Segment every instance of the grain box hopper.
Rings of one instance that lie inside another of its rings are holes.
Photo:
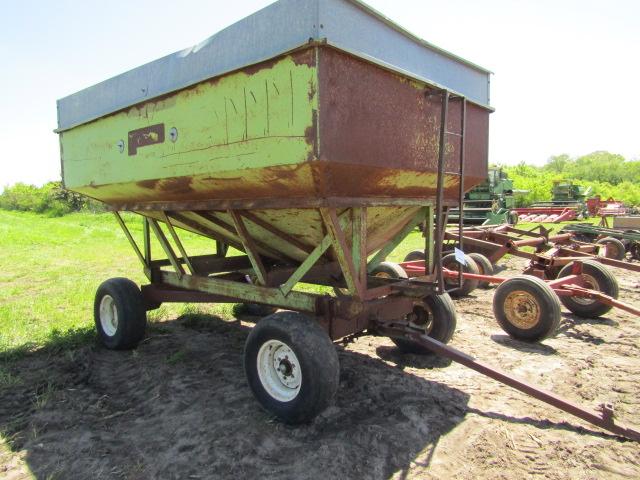
[[[133,348],[144,336],[147,311],[165,302],[239,302],[284,310],[261,319],[248,337],[245,349],[245,370],[249,384],[261,406],[282,420],[294,423],[310,420],[329,404],[338,386],[338,359],[331,340],[366,333],[389,335],[402,350],[424,353],[452,338],[456,320],[453,304],[444,290],[441,253],[448,209],[458,204],[464,193],[487,177],[490,72],[417,38],[357,0],[281,0],[192,47],[147,64],[58,101],[58,125],[65,187],[110,205],[143,267],[149,283],[141,288],[126,279],[109,279],[98,288],[93,311],[101,343],[112,349]],[[425,274],[414,280],[377,277],[386,256],[420,223],[425,223]],[[204,255],[190,255],[182,230],[210,238],[216,250]],[[135,239],[120,212],[135,212],[143,217],[142,239]],[[296,287],[302,282],[328,287],[315,293]],[[229,245],[243,254],[228,257]],[[162,248],[162,258],[157,257],[154,242]]]

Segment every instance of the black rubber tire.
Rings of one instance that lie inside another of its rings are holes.
[[[582,262],[583,274],[590,276],[592,280],[588,283],[595,283],[595,285],[588,285],[587,288],[599,291],[609,296],[617,299],[619,294],[619,288],[618,283],[611,271],[601,264],[592,260]],[[581,302],[577,299],[573,297],[561,296],[560,300],[565,307],[573,313],[578,316],[586,318],[598,318],[611,310],[612,306],[601,303],[597,301]],[[572,263],[564,266],[557,277],[567,276],[572,274]]]
[[[404,261],[405,262],[416,261],[421,260],[425,260],[425,255],[424,250],[415,250],[410,252],[405,256]]]
[[[334,398],[339,384],[339,361],[335,347],[327,334],[316,321],[298,312],[281,311],[262,319],[253,329],[247,338],[244,351],[244,369],[248,383],[256,399],[265,410],[285,423],[294,424],[309,422],[330,405]],[[297,357],[302,378],[299,392],[292,400],[284,402],[275,398],[268,393],[259,377],[257,364],[260,347],[269,340],[277,340],[287,345]]]
[[[272,306],[252,303],[244,303],[240,305],[242,305],[242,309],[246,314],[259,317],[265,317],[270,315],[276,312],[277,308]]]
[[[536,277],[528,275],[518,275],[503,282],[496,289],[493,300],[493,310],[498,323],[507,334],[516,339],[529,342],[537,342],[549,337],[557,331],[561,318],[561,310],[559,298],[544,281]],[[524,293],[526,298],[530,301],[529,305],[533,304],[538,311],[537,320],[530,326],[518,326],[509,319],[506,302],[512,294],[519,291]]]
[[[121,350],[135,348],[144,337],[147,323],[145,304],[140,290],[136,284],[127,278],[112,278],[102,283],[97,289],[94,301],[94,319],[99,340],[106,348],[114,350]],[[117,326],[114,333],[110,335],[104,330],[101,320],[101,304],[105,296],[109,296],[113,299],[113,303],[117,316]]]
[[[513,226],[517,225],[519,221],[519,217],[518,213],[514,211],[510,211],[508,214],[508,224],[512,225]]]
[[[460,297],[468,295],[479,286],[479,280],[463,279],[462,287],[449,291],[449,294],[454,297]],[[475,261],[470,256],[465,254],[466,265],[463,266],[463,273],[479,274],[479,269]],[[451,270],[458,270],[458,263],[455,258],[455,254],[451,253],[444,256],[442,260],[442,266]],[[448,290],[457,286],[457,277],[449,279],[445,278],[445,285]]]
[[[598,244],[607,246],[607,258],[618,260],[623,260],[626,255],[626,250],[623,243],[619,240],[615,238],[611,237],[606,237],[601,239],[596,242]]]
[[[492,264],[489,259],[485,256],[479,253],[469,253],[468,256],[474,260],[479,270],[479,274],[483,275],[492,276],[494,275],[494,268]],[[491,287],[491,283],[487,281],[479,281],[478,287],[482,289],[487,289]]]
[[[439,295],[431,295],[424,298],[423,301],[430,318],[425,332],[428,336],[446,344],[450,341],[454,334],[457,323],[457,317],[454,304],[450,296],[446,293]],[[410,340],[399,338],[390,338],[400,350],[405,353],[424,355],[433,353],[430,350]]]
[[[629,251],[632,259],[636,260],[640,260],[640,242],[638,242],[632,241],[629,248]]]
[[[376,266],[370,273],[370,275],[375,276],[386,278],[397,279],[404,279],[408,278],[408,276],[404,269],[398,264],[391,262],[385,261]]]

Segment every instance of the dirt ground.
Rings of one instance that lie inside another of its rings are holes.
[[[464,368],[441,359],[400,354],[386,338],[363,337],[339,351],[341,378],[336,403],[310,425],[291,427],[280,424],[261,411],[246,385],[242,367],[242,349],[252,322],[188,316],[153,326],[146,340],[133,352],[115,352],[93,345],[62,355],[33,354],[11,367],[23,383],[0,392],[0,428],[9,436],[5,452],[0,454],[0,478],[79,479],[329,478],[352,479],[405,478],[549,478],[553,479],[640,478],[640,451],[639,444],[623,440]],[[603,401],[614,403],[620,420],[640,427],[640,320],[616,310],[597,320],[580,319],[565,312],[559,335],[536,346],[512,340],[499,329],[492,315],[492,291],[476,290],[470,297],[457,301],[458,327],[451,345],[550,389],[584,406],[595,407]],[[622,299],[640,306],[640,277],[618,269]],[[524,261],[516,259],[504,264],[510,272],[520,271]]]

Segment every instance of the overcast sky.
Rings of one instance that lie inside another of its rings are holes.
[[[491,119],[490,162],[508,164],[523,161],[540,164],[553,154],[567,153],[576,156],[600,149],[640,159],[640,94],[640,0],[540,0],[532,1],[500,0],[368,0],[372,6],[422,38],[493,71],[490,97],[496,110]],[[52,131],[56,126],[55,100],[139,65],[194,44],[272,2],[268,0],[223,1],[219,0],[145,0],[73,1],[23,0],[3,3],[0,28],[0,186],[20,181],[39,184],[59,177],[59,155],[57,137]]]

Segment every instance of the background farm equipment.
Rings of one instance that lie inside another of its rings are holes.
[[[506,223],[515,225],[518,221],[518,215],[512,211],[515,206],[514,194],[522,191],[514,190],[513,182],[501,168],[489,168],[488,179],[468,192],[464,196],[463,225],[479,224],[486,225],[497,225]],[[459,217],[459,209],[452,209],[449,216],[450,221],[457,222]]]
[[[573,231],[563,231],[557,234],[541,226],[531,230],[523,230],[507,225],[494,227],[469,227],[462,230],[462,235],[451,230],[446,232],[445,237],[453,246],[463,244],[466,252],[475,252],[485,255],[493,265],[507,254],[531,260],[525,272],[547,279],[555,279],[561,268],[575,260],[593,260],[609,266],[640,272],[640,264],[622,261],[620,243],[617,239],[603,238],[594,243],[588,243],[576,238]],[[534,251],[526,250],[530,246]]]
[[[590,216],[612,216],[625,215],[628,210],[623,203],[610,197],[606,200],[602,200],[598,194],[586,200],[586,205]]]
[[[553,185],[552,190],[552,200],[547,202],[537,202],[528,207],[524,207],[513,209],[518,214],[520,222],[539,223],[557,223],[570,220],[587,218],[589,214],[586,203],[586,198],[591,191],[591,187],[585,188],[570,182],[564,183],[556,181]]]
[[[595,318],[606,314],[611,308],[615,307],[640,317],[640,309],[618,300],[619,287],[615,278],[603,265],[591,260],[573,262],[564,266],[557,279],[543,281],[549,288],[541,287],[540,278],[530,275],[523,275],[509,278],[485,273],[475,265],[462,265],[463,283],[461,289],[456,286],[460,271],[444,268],[444,274],[453,288],[455,296],[469,294],[480,283],[507,285],[496,291],[494,299],[494,312],[502,328],[514,338],[525,341],[540,341],[554,334],[560,322],[559,303],[557,308],[553,305],[554,299],[548,292],[553,292],[565,306],[569,310],[576,315],[587,318]],[[424,261],[410,260],[399,264],[409,278],[419,276],[424,269]],[[508,299],[511,291],[528,291],[528,295],[520,294],[520,298]]]
[[[65,187],[108,203],[140,262],[149,283],[141,287],[122,277],[105,281],[96,291],[94,314],[99,339],[109,349],[133,349],[145,335],[146,313],[166,302],[228,302],[261,305],[275,312],[258,322],[247,339],[244,352],[245,376],[256,399],[267,412],[288,423],[308,422],[330,405],[338,387],[339,363],[332,341],[367,334],[388,335],[403,352],[440,352],[473,367],[479,365],[443,346],[455,333],[456,311],[445,287],[442,251],[449,208],[462,205],[463,193],[487,177],[489,72],[416,38],[360,2],[341,0],[309,0],[301,5],[281,0],[214,36],[188,53],[178,52],[58,101],[58,119]],[[391,278],[374,274],[385,257],[422,221],[426,225],[422,276],[416,279]],[[609,411],[586,418],[618,434],[638,439],[638,434],[615,424]],[[210,238],[212,251],[191,256],[183,231]],[[141,242],[135,239],[121,214],[124,210],[142,215],[143,227]],[[302,282],[319,287],[314,294],[298,286]],[[522,382],[502,376],[505,382],[517,388]],[[164,255],[159,259],[153,245],[159,245]]]
[[[627,221],[617,222],[627,226],[619,228],[609,228],[602,226],[598,226],[586,223],[582,223],[564,226],[561,232],[569,232],[573,233],[576,239],[586,242],[593,242],[603,244],[607,244],[613,258],[623,260],[627,252],[634,260],[640,260],[640,217],[628,217],[637,221]],[[624,220],[625,216],[620,219]],[[630,226],[634,228],[627,228]]]

